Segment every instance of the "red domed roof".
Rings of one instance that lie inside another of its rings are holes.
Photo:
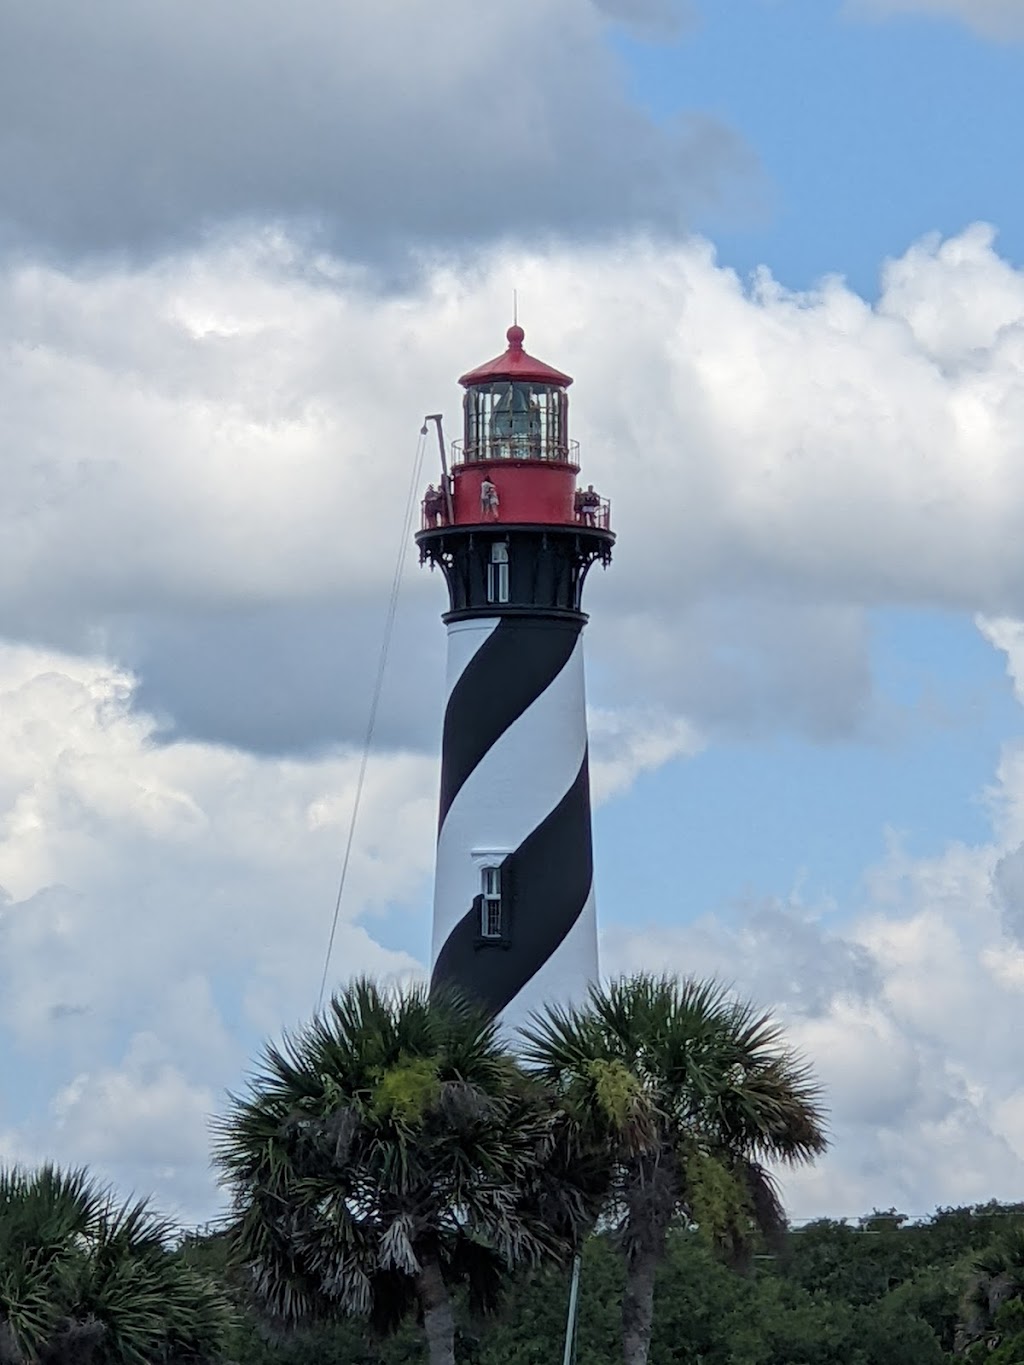
[[[502,355],[461,376],[458,382],[467,387],[501,379],[529,381],[565,387],[573,382],[572,378],[526,353],[523,348],[525,333],[519,325],[513,325],[507,331],[508,349]]]

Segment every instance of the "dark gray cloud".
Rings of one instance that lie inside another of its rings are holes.
[[[850,605],[810,604],[744,592],[733,595],[710,594],[698,603],[681,602],[670,616],[661,607],[649,613],[630,607],[620,586],[609,580],[592,588],[591,605],[596,615],[595,635],[601,642],[602,682],[613,699],[626,704],[638,695],[694,720],[705,733],[748,737],[794,728],[814,741],[826,743],[861,733],[876,720],[869,650],[869,623],[866,611]]]
[[[682,11],[669,0],[569,4],[525,0],[513,7],[445,0],[425,6],[405,0],[362,6],[307,0],[281,5],[268,0],[152,0],[106,0],[100,8],[59,0],[39,6],[0,2],[0,221],[9,237],[66,251],[159,248],[224,220],[304,220],[349,254],[378,257],[391,248],[549,230],[588,234],[635,221],[676,228],[722,194],[732,173],[749,171],[750,157],[729,129],[698,115],[661,127],[630,103],[604,35],[608,14],[658,32],[674,25]]]
[[[852,14],[880,17],[909,13],[957,18],[980,35],[998,40],[1011,41],[1024,39],[1024,11],[1019,0],[847,0],[847,7]]]
[[[120,623],[109,635],[116,653],[141,677],[135,701],[143,710],[164,718],[168,734],[236,745],[257,753],[310,752],[333,740],[360,741],[365,732],[378,669],[386,605],[384,598],[366,602],[338,600],[322,604],[294,603],[210,614],[197,612]],[[405,595],[384,677],[374,737],[383,748],[437,748],[443,711],[443,627],[438,619],[440,603],[427,600],[422,592],[410,591]]]
[[[1007,931],[1017,943],[1024,943],[1024,845],[1006,852],[997,862],[993,877],[993,887]]]
[[[689,0],[595,0],[596,8],[612,20],[625,26],[640,37],[654,39],[673,39],[695,22],[697,17],[694,6]]]

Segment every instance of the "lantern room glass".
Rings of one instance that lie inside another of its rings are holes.
[[[570,457],[566,426],[567,398],[564,388],[528,381],[502,380],[473,386],[467,390],[464,401],[465,418],[463,459],[468,462],[515,459],[569,462]]]

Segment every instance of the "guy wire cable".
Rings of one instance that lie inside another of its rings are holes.
[[[383,635],[356,784],[355,792],[316,1007],[318,1013],[322,1006],[353,844],[355,831],[393,631],[401,583],[409,542],[426,444],[427,427],[424,423],[418,439],[402,525],[401,537],[385,619]]]

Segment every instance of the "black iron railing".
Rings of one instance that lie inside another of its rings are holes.
[[[601,498],[596,495],[589,495],[585,493],[577,493],[577,505],[575,513],[575,521],[580,524],[604,530],[610,530],[610,503],[608,499]],[[594,497],[597,501],[586,501],[590,497]]]
[[[577,508],[570,524],[610,531],[610,500],[601,498],[595,505]],[[443,498],[424,498],[421,507],[421,530],[430,530],[448,526],[450,523]],[[499,514],[497,521],[503,520]]]
[[[554,443],[538,435],[512,435],[507,437],[493,437],[472,442],[456,441],[452,443],[452,461],[454,465],[510,460],[527,460],[577,466],[579,462],[579,443],[575,441]]]

